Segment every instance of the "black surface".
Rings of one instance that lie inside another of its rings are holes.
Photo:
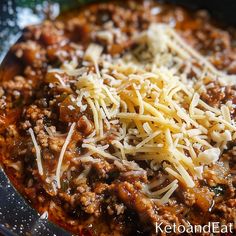
[[[0,175],[0,235],[2,234],[7,236],[26,235],[27,232],[30,235],[45,236],[58,235],[69,236],[70,234],[65,232],[65,231],[56,226],[45,219],[40,219],[40,215],[36,211],[30,207],[11,185],[5,174],[1,170]]]
[[[236,1],[234,0],[169,0],[169,2],[174,2],[172,3],[180,4],[189,8],[195,9],[200,8],[206,9],[216,18],[229,24],[236,25]]]
[[[63,230],[56,226],[46,220],[41,220],[36,211],[32,209],[16,191],[12,186],[1,169],[0,172],[0,234],[8,236],[22,235],[26,235],[26,232],[36,236],[65,236],[70,235]],[[23,23],[18,20],[23,19],[27,24],[36,23],[35,20],[41,21],[45,16],[43,9],[48,6],[48,2],[37,0],[0,0],[0,63],[3,58],[11,44],[12,44],[17,40],[20,35],[20,31]],[[187,0],[171,0],[167,2],[172,2],[186,6],[192,9],[204,8],[210,11],[213,15],[226,23],[236,25],[236,0],[193,0],[195,1]],[[73,0],[59,0],[57,1],[51,1],[54,10],[58,11],[59,6],[63,9],[74,7],[82,2],[86,2],[87,1]],[[54,12],[54,18],[57,12]]]

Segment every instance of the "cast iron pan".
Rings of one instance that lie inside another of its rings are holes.
[[[47,17],[56,18],[59,12],[74,8],[91,1],[81,0],[58,0],[54,1],[32,0],[0,0],[0,62],[2,61],[10,46],[19,38],[21,30],[27,25],[40,23],[44,19]],[[0,168],[0,235],[9,236],[25,235],[46,236],[69,236],[70,234],[57,226],[53,224],[46,219],[41,219],[39,214],[26,203],[24,199],[17,192],[11,184],[2,170]],[[221,22],[232,25],[236,25],[236,0],[169,0],[166,2],[171,2],[179,5],[183,5],[191,9],[206,9],[216,18]]]

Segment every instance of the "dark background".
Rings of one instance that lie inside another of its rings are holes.
[[[36,236],[69,236],[69,234],[46,220],[41,220],[39,215],[31,208],[15,190],[11,185],[3,172],[0,169],[0,235],[8,236],[15,235],[26,235],[26,232]],[[58,0],[54,1],[32,0],[0,0],[0,62],[1,62],[10,46],[12,44],[19,38],[21,30],[24,24],[37,23],[44,19],[46,13],[43,9],[48,8],[48,4],[52,4],[51,13],[55,18],[59,10],[66,10],[87,2],[91,2],[91,0]],[[236,27],[236,0],[168,0],[167,2],[176,3],[176,4],[185,6],[191,9],[206,9],[217,19],[226,24],[235,25]]]

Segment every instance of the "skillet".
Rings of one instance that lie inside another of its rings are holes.
[[[2,61],[10,46],[19,38],[21,30],[27,25],[40,23],[45,18],[53,18],[57,17],[60,11],[65,11],[89,2],[89,0],[69,0],[65,1],[61,0],[53,1],[29,0],[2,0],[0,3],[0,37],[1,41],[0,46],[0,62]],[[2,170],[0,170],[0,234],[8,236],[15,235],[52,235],[71,235],[62,229],[41,217],[35,210],[31,208],[17,192],[11,184]],[[236,17],[234,16],[236,9],[236,2],[232,0],[220,1],[207,0],[209,1],[199,0],[190,1],[188,0],[170,0],[169,2],[187,7],[191,9],[206,9],[216,18],[221,22],[228,24],[236,25]]]

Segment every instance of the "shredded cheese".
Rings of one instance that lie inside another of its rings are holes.
[[[112,58],[102,53],[103,49],[100,45],[90,44],[84,55],[85,62],[83,73],[77,73],[77,105],[84,111],[88,111],[92,114],[95,130],[83,140],[82,147],[89,150],[89,156],[86,156],[86,161],[97,161],[97,157],[114,161],[118,165],[123,165],[124,160],[145,160],[151,167],[163,165],[163,161],[167,161],[168,165],[163,166],[168,178],[173,181],[167,186],[154,192],[146,191],[147,195],[163,204],[167,203],[169,199],[179,185],[191,188],[195,186],[195,182],[202,178],[203,167],[216,162],[227,145],[227,142],[234,140],[236,136],[236,130],[235,121],[231,118],[229,105],[223,104],[218,108],[204,102],[201,98],[201,94],[218,79],[221,84],[224,78],[233,79],[224,72],[218,70],[205,58],[183,40],[173,28],[164,24],[152,24],[147,30],[134,38],[136,48],[127,50],[121,58]],[[57,168],[56,177],[58,188],[60,187],[61,168],[64,154],[72,136],[75,125],[73,122],[60,154]],[[97,36],[109,39],[109,33],[100,32]],[[35,144],[37,159],[40,159],[40,152],[37,144]],[[89,62],[93,62],[96,72],[91,71]],[[112,141],[105,145],[107,137],[112,137]],[[111,144],[113,153],[105,151]],[[75,74],[78,69],[74,68],[69,74]],[[138,173],[130,171],[129,173],[137,174],[144,173],[140,169]],[[207,75],[207,82],[204,80]]]
[[[85,53],[84,58],[85,60],[92,61],[94,64],[97,75],[100,76],[98,65],[98,61],[101,54],[103,50],[103,49],[100,45],[94,44],[90,44]]]
[[[43,175],[42,159],[41,158],[41,151],[40,147],[37,142],[35,137],[34,132],[32,128],[31,129],[30,127],[29,132],[31,136],[32,141],[34,145],[36,154],[36,160],[38,168],[39,174],[42,175]]]
[[[178,184],[177,183],[173,185],[165,194],[160,200],[160,203],[163,204],[167,203],[168,202],[170,197],[178,187]]]
[[[83,144],[82,147],[85,148],[89,149],[90,150],[95,152],[93,153],[95,153],[102,156],[103,157],[114,160],[118,159],[114,156],[113,156],[110,154],[101,149],[90,144]]]
[[[71,138],[73,134],[76,123],[72,123],[72,124],[69,131],[67,136],[63,145],[60,153],[58,162],[57,166],[55,179],[57,184],[57,188],[61,189],[60,178],[62,173],[61,172],[62,164],[65,152],[66,152],[67,147],[70,142]]]

